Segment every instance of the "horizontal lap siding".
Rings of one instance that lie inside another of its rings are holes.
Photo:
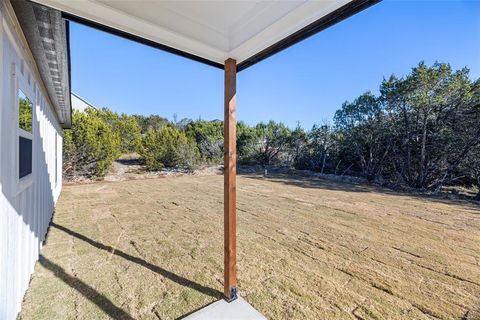
[[[5,12],[0,11],[1,24],[0,29],[0,134],[0,264],[0,319],[15,319],[20,310],[21,304],[48,228],[55,204],[61,190],[62,144],[61,129],[44,93],[40,90],[39,81],[31,72],[32,67],[19,41],[19,36],[9,21]],[[18,169],[16,165],[18,148],[18,121],[16,95],[21,84],[30,93],[29,97],[34,105],[33,118],[33,168],[29,184],[22,185],[18,181]],[[57,165],[55,164],[56,158],[57,151]],[[55,175],[58,175],[56,184]]]

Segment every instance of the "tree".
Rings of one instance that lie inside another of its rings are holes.
[[[25,98],[19,97],[19,127],[28,132],[32,132],[32,116],[33,112],[32,110],[33,106],[29,99]]]
[[[133,116],[136,120],[140,128],[141,134],[145,134],[150,129],[157,131],[162,129],[166,126],[170,124],[168,120],[165,118],[161,117],[157,115],[144,116],[142,115],[133,115]]]
[[[474,157],[468,162],[467,167],[469,173],[470,173],[469,177],[471,181],[472,185],[476,186],[477,190],[477,194],[474,198],[474,200],[480,201],[480,156],[479,158],[480,153],[480,149],[476,150],[475,154],[476,156]]]
[[[259,140],[257,154],[257,160],[263,165],[270,165],[279,161],[284,152],[288,151],[288,146],[291,136],[291,131],[282,123],[277,123],[271,120],[266,124],[262,122],[258,124],[255,128]]]
[[[333,130],[330,125],[326,124],[322,125],[314,125],[307,136],[307,141],[301,150],[301,154],[296,163],[295,167],[301,169],[308,169],[324,173],[325,169],[331,164],[331,154],[336,142],[333,138]]]
[[[193,122],[194,121],[188,118],[184,118],[179,121],[178,122],[175,118],[174,121],[175,122],[173,122],[176,128],[182,131],[186,131],[187,128],[189,124]],[[177,116],[175,115],[174,115],[175,117]]]
[[[237,158],[239,162],[250,164],[275,165],[292,165],[296,168],[335,173],[360,175],[370,180],[385,181],[392,185],[406,185],[411,187],[438,191],[446,185],[480,186],[480,80],[471,81],[468,69],[453,70],[449,64],[439,63],[428,66],[422,62],[401,79],[393,75],[381,83],[379,97],[367,91],[352,102],[345,102],[335,114],[333,127],[327,124],[313,126],[309,132],[298,126],[292,131],[282,123],[271,121],[251,127],[241,121],[237,123]],[[219,163],[223,157],[223,122],[219,120],[210,121],[182,119],[171,122],[159,116],[119,115],[107,109],[74,113],[74,131],[65,132],[65,168],[67,175],[82,175],[99,178],[103,176],[106,169],[120,153],[131,152],[137,149],[150,170],[158,170],[164,167],[194,168],[200,161],[208,163]],[[28,108],[20,104],[20,123],[31,123]]]
[[[454,72],[448,64],[436,63],[430,68],[421,62],[406,78],[402,79],[392,77],[388,80],[384,80],[380,88],[382,100],[391,117],[391,127],[395,142],[391,162],[394,169],[406,184],[413,187],[440,190],[443,185],[456,178],[453,174],[457,169],[463,159],[470,154],[480,142],[479,114],[477,109],[479,96],[478,83],[472,83],[468,76],[468,69],[459,70]]]
[[[290,154],[289,162],[295,166],[298,162],[307,143],[307,134],[303,128],[297,122],[297,127],[292,131],[290,136],[288,149]]]
[[[372,181],[376,179],[381,171],[386,160],[392,144],[389,134],[387,118],[381,103],[371,92],[366,92],[355,100],[353,103],[345,102],[340,110],[335,113],[334,121],[337,128],[344,136],[344,143],[346,148],[353,155],[356,162],[362,173],[368,181]]]
[[[136,119],[132,116],[122,114],[119,118],[116,129],[121,138],[120,152],[124,153],[128,153],[137,152],[141,144],[141,130]]]
[[[258,144],[258,138],[256,130],[245,123],[239,120],[236,127],[237,137],[237,158],[239,162],[246,163],[255,163],[256,152]]]
[[[207,161],[220,162],[223,158],[223,122],[219,120],[209,121],[197,120],[189,123],[186,127],[186,134],[196,142],[203,160]]]
[[[110,110],[106,108],[102,108],[100,114],[103,118],[106,123],[111,126],[112,130],[114,130],[120,138],[120,144],[119,151],[121,154],[130,153],[138,151],[140,145],[141,137],[141,130],[139,125],[135,117],[124,114],[119,115],[119,114]]]
[[[71,130],[65,130],[63,139],[64,143],[64,173],[67,178],[83,176],[89,178],[99,179],[103,178],[107,169],[119,155],[120,138],[118,134],[114,131],[109,123],[105,121],[106,116],[103,110],[96,110],[92,108],[88,108],[83,112],[74,111],[72,115],[72,126]]]
[[[174,167],[185,168],[190,170],[195,168],[198,163],[199,153],[194,140],[186,136],[185,132],[179,130],[171,126],[167,126],[162,129],[158,130],[149,129],[142,139],[142,146],[140,150],[140,154],[148,169],[153,171],[162,169],[165,167],[170,168]]]
[[[474,150],[467,155],[453,173],[454,178],[450,182],[457,185],[463,185],[469,187],[476,187],[477,193],[474,198],[474,200],[480,201],[480,146],[476,146]]]

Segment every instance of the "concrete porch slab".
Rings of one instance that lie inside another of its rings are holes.
[[[256,310],[242,298],[238,297],[235,301],[228,303],[224,300],[220,300],[209,305],[184,318],[184,320],[249,320],[266,320],[266,318]]]

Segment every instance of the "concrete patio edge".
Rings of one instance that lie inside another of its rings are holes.
[[[266,320],[266,318],[256,310],[247,302],[243,298],[239,296],[237,299],[229,303],[224,300],[220,300],[213,303],[191,314],[183,319],[186,320],[227,320],[225,319],[234,320]]]

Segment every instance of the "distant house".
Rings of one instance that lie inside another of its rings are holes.
[[[83,112],[85,109],[90,108],[97,109],[96,107],[89,103],[78,95],[76,93],[72,92],[71,95],[71,100],[72,110]]]
[[[15,1],[1,0],[0,5],[0,138],[1,146],[0,163],[0,319],[15,319],[20,310],[21,304],[42,245],[45,239],[50,220],[62,187],[62,129],[71,127],[70,81],[69,76],[68,42],[66,22],[61,16],[61,12],[26,1]]]

